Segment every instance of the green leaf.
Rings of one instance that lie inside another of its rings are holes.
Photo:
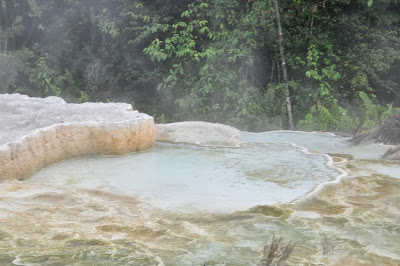
[[[185,10],[187,11],[184,11],[181,15],[181,17],[189,17],[189,13],[190,15],[189,11]]]

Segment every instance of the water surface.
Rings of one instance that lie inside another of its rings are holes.
[[[84,158],[66,161],[46,168],[30,178],[27,182],[41,182],[76,188],[99,189],[110,191],[114,191],[135,197],[155,207],[178,212],[192,212],[196,211],[211,212],[230,212],[247,209],[259,205],[268,205],[292,201],[297,198],[306,194],[319,184],[333,180],[343,172],[332,167],[328,157],[320,154],[311,154],[304,149],[283,143],[245,143],[239,148],[207,147],[179,144],[157,143],[153,149],[146,152],[136,153],[121,157],[106,157]]]
[[[258,265],[264,246],[270,242],[273,234],[284,237],[284,241],[298,243],[288,263],[294,265],[400,265],[400,164],[379,159],[387,147],[377,144],[368,144],[359,147],[348,144],[347,139],[324,133],[280,132],[267,133],[243,133],[244,144],[239,148],[202,147],[187,145],[160,143],[152,150],[120,157],[92,157],[70,160],[48,167],[25,181],[7,181],[0,184],[0,265],[205,265]]]

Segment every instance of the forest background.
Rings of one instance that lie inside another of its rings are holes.
[[[28,0],[0,0],[0,93],[20,93],[38,97],[57,95],[69,102],[104,101],[119,101],[131,103],[134,108],[154,116],[158,123],[188,120],[199,120],[229,124],[245,130],[258,131],[288,128],[288,118],[274,6],[272,0]],[[295,123],[298,129],[354,132],[370,128],[384,118],[400,112],[400,4],[398,0],[279,0],[291,101]]]

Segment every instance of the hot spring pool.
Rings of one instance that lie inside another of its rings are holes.
[[[136,153],[120,157],[95,157],[70,160],[53,165],[44,169],[30,178],[27,182],[49,183],[59,186],[114,191],[136,197],[142,201],[155,207],[176,212],[230,212],[247,209],[259,205],[269,205],[289,202],[305,195],[318,185],[335,179],[344,173],[339,169],[333,167],[329,157],[321,154],[311,154],[304,149],[293,145],[282,143],[245,143],[237,148],[211,147],[203,147],[181,144],[157,143],[154,148],[146,152]]]
[[[47,167],[25,181],[12,180],[0,183],[0,265],[258,265],[263,248],[270,242],[273,234],[297,243],[288,265],[400,265],[400,167],[398,163],[378,159],[388,147],[375,144],[352,146],[345,139],[331,134],[279,131],[262,133],[243,133],[241,146],[236,148],[218,147],[203,147],[185,144],[158,143],[149,151],[120,156],[101,156],[72,159]]]

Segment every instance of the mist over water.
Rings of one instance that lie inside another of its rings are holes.
[[[258,265],[264,245],[270,242],[273,234],[284,237],[285,241],[298,242],[288,264],[363,265],[398,265],[400,245],[400,180],[398,163],[374,159],[380,156],[379,145],[367,145],[359,150],[347,143],[345,139],[328,133],[280,132],[259,133],[243,133],[244,142],[239,148],[205,147],[179,144],[159,143],[150,151],[115,157],[91,157],[68,160],[44,169],[27,180],[3,182],[0,187],[0,264],[39,265],[70,264],[151,265],[250,265]],[[318,152],[336,154],[329,157]]]
[[[258,265],[262,251],[274,235],[297,243],[289,265],[400,265],[400,164],[380,159],[389,147],[372,143],[351,146],[346,139],[332,134],[276,131],[260,133],[243,132],[243,145],[237,148],[204,147],[159,142],[152,150],[120,157],[87,157],[65,161],[46,168],[25,181],[12,180],[0,183],[0,265]],[[4,1],[0,6],[0,93],[22,93],[39,97],[59,95],[68,102],[103,101],[129,102],[136,109],[151,115],[159,122],[203,119],[258,130],[283,127],[285,101],[277,42],[276,24],[271,1],[128,1],[124,0],[46,1]],[[399,109],[400,60],[399,1],[281,1],[287,63],[294,114],[310,128],[325,128],[326,123],[345,128],[366,128]],[[329,117],[316,114],[326,109]]]

